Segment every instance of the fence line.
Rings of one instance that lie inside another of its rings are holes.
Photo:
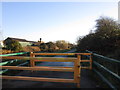
[[[18,55],[29,54],[31,52],[22,52],[18,53],[14,53],[1,55],[0,56],[4,57],[5,56],[13,56]]]
[[[117,88],[120,88],[120,75],[119,77],[120,69],[120,61],[115,59],[110,58],[97,54],[90,51],[86,50],[86,52],[92,53],[93,59],[93,71],[106,83],[109,87],[115,89],[113,90],[117,90]],[[111,79],[117,79],[116,83],[114,80],[113,80]],[[105,74],[106,73],[108,73],[108,74],[106,77]],[[111,66],[112,71],[109,69]],[[114,66],[115,63],[115,68]],[[106,72],[104,73],[101,72]]]
[[[31,53],[29,52],[20,52],[18,53],[5,54],[1,55],[0,54],[0,58],[3,59],[3,57],[13,56],[20,55],[25,55]],[[14,60],[6,61],[0,62],[0,66],[1,66],[5,65],[9,63],[11,64],[15,62],[16,62],[20,61],[16,59]],[[2,74],[8,71],[8,69],[7,69],[0,71],[0,74]],[[21,66],[27,64],[29,62],[24,62],[26,63],[22,63],[16,66]]]
[[[26,67],[14,66],[0,66],[1,68],[6,69],[22,70],[28,70],[35,71],[33,70],[38,71],[59,71],[70,72],[74,72],[74,79],[67,79],[51,78],[35,77],[31,77],[15,76],[4,76],[4,75],[2,76],[1,74],[2,79],[8,79],[21,80],[25,80],[40,81],[55,82],[61,82],[76,83],[78,88],[79,86],[80,88],[80,76],[81,70],[82,68],[87,69],[92,69],[92,64],[90,64],[90,67],[81,67],[80,63],[83,62],[88,62],[92,63],[92,59],[90,57],[90,60],[81,60],[81,55],[92,55],[89,53],[32,53],[31,51],[30,56],[30,57],[18,56],[14,56],[4,57],[1,58],[5,59],[15,59],[26,60],[30,60],[30,67]],[[35,62],[39,62],[37,61],[42,62],[40,61],[45,62],[74,62],[74,66],[72,67],[53,67],[39,66],[35,66]],[[73,58],[65,57],[67,58],[61,57],[34,57],[37,55],[77,55],[77,58]]]

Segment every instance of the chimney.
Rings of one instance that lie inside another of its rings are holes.
[[[43,38],[40,38],[40,44],[42,39]]]

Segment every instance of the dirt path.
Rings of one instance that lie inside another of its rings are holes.
[[[14,80],[3,80],[2,83],[2,88],[76,88],[76,84],[72,83],[62,83],[50,82],[46,82],[30,81]],[[67,78],[72,79],[73,77],[73,72],[59,72],[51,71],[53,72],[49,71],[33,71],[35,72],[27,71],[22,71],[22,72],[17,75],[20,76],[28,76],[28,75],[32,77],[41,77],[56,78],[64,78],[69,79]],[[81,88],[96,88],[97,84],[96,86],[96,82],[90,78],[89,73],[91,71],[87,70],[82,70],[81,75]],[[39,64],[37,65],[39,66],[73,66],[73,63],[71,62],[43,62]],[[75,50],[67,52],[68,53],[72,52]]]

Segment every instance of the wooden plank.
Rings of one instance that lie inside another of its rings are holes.
[[[19,70],[29,70],[42,71],[62,71],[69,72],[73,72],[75,70],[71,67],[61,67],[63,68],[59,67],[49,67],[43,66],[31,67],[27,67],[13,66],[0,66],[0,68],[4,69],[8,69]]]
[[[72,68],[74,67],[70,67],[58,66],[34,66],[37,67],[49,67],[60,68]]]
[[[75,55],[75,53],[32,53],[35,55]]]
[[[31,59],[30,62],[30,66],[33,67],[35,66],[35,64],[34,60]],[[30,57],[35,57],[35,54],[34,56],[32,51],[30,54]]]
[[[106,67],[95,61],[93,63],[97,66],[99,67],[97,68],[104,70],[104,71],[109,73],[109,75],[113,75],[115,77],[119,80],[120,80],[120,76],[112,71],[110,70]]]
[[[35,55],[91,55],[91,53],[32,53]]]
[[[81,67],[81,69],[90,69],[90,67]]]
[[[33,60],[36,62],[74,62],[74,60],[69,60],[65,59],[67,60]]]
[[[91,52],[91,51],[85,50],[88,52],[92,53],[93,56],[101,58],[99,59],[97,60],[101,60],[102,58],[103,62],[104,60],[110,62],[115,63],[119,63],[120,65],[120,61],[112,58],[106,57],[105,56],[94,53]]]
[[[91,55],[91,53],[74,53],[77,55]]]
[[[90,60],[82,60],[79,62],[93,62]]]
[[[80,69],[81,71],[80,66],[80,59],[81,59],[80,55],[77,55],[77,60],[75,60],[74,65],[74,79],[77,84],[78,89],[80,86]]]
[[[35,66],[35,64],[34,60],[30,59],[30,66],[33,67]],[[35,57],[35,55],[33,55],[33,52],[30,52],[30,57]],[[30,71],[33,72],[33,71],[34,70]]]
[[[92,71],[92,56],[90,54],[90,68]]]
[[[109,87],[114,89],[117,90],[117,89],[107,78],[95,69],[92,70],[100,77],[100,80],[101,78],[103,82],[104,81]]]
[[[30,77],[16,76],[4,76],[0,75],[1,78],[4,79],[8,79],[19,80],[23,80],[36,81],[40,81],[53,82],[62,82],[71,83],[75,83],[74,80],[75,79],[66,79],[52,78],[45,78],[41,77],[43,78],[39,77]]]
[[[1,57],[7,56],[20,55],[26,54],[30,52],[19,52],[21,53],[16,53],[4,54],[0,55],[0,57],[3,56]]]
[[[77,55],[77,60],[78,66],[77,65],[78,69],[77,79],[78,77],[77,83],[77,87],[80,88],[80,80],[81,68],[80,63],[81,59],[81,55]]]
[[[16,56],[11,56],[9,57],[3,57],[3,59],[14,59],[27,60],[37,60],[45,62],[73,62],[78,59],[76,58],[69,58],[65,57],[67,58],[61,57],[30,57]]]

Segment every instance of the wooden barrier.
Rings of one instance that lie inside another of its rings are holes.
[[[2,77],[2,79],[7,79],[22,80],[40,81],[55,82],[61,82],[72,83],[76,83],[78,88],[79,86],[80,88],[80,78],[81,70],[82,68],[85,69],[92,69],[92,62],[91,55],[90,58],[89,60],[81,60],[81,55],[90,55],[92,54],[90,53],[35,53],[31,52],[30,55],[30,57],[16,56],[3,57],[1,58],[8,59],[15,59],[26,60],[30,60],[30,67],[26,67],[14,66],[0,66],[0,68],[5,69],[21,70],[25,70],[38,71],[57,71],[70,72],[74,72],[74,79],[65,79],[53,78],[49,78],[35,77],[31,77],[15,76],[7,76],[1,75],[0,77]],[[72,67],[56,67],[40,66],[35,66],[35,62],[73,62],[74,64],[74,66]],[[37,55],[77,55],[77,58],[61,57],[34,57]],[[90,66],[91,67],[81,67],[80,63],[82,62],[90,62]]]
[[[115,90],[119,89],[120,87],[120,60],[113,59],[105,56],[94,53],[90,51],[86,50],[86,52],[91,53],[93,58],[92,57],[93,61],[93,70],[96,76],[98,76],[98,78],[100,78],[102,82],[105,82],[105,85],[108,85],[106,86]]]
[[[28,64],[28,62],[23,62],[25,61],[21,62],[20,60],[14,59],[16,60],[11,60],[7,61],[3,60],[2,57],[13,56],[26,56],[30,54],[30,52],[20,52],[18,53],[3,54],[1,55],[0,56],[2,60],[2,62],[0,62],[0,66],[1,66],[5,65],[3,66],[8,65],[13,65],[15,63],[21,63],[16,66],[22,66]],[[5,70],[1,70],[0,73],[1,74],[5,73],[10,70],[6,69]]]

